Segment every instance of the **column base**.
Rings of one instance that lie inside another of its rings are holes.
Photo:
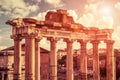
[[[14,76],[13,80],[22,80],[21,75],[22,74],[14,74]]]
[[[32,76],[34,75],[28,74],[30,75],[25,76],[25,80],[34,80],[36,79]]]
[[[50,76],[50,80],[57,80],[57,76]]]
[[[35,76],[35,80],[40,80],[40,76]]]
[[[87,80],[87,74],[85,73],[81,73],[81,80]]]

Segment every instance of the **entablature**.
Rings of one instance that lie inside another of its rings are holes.
[[[47,15],[50,17],[48,17],[47,17],[45,21],[42,21],[31,18],[17,18],[10,20],[7,21],[6,24],[12,25],[12,33],[13,37],[15,35],[21,35],[23,37],[30,34],[34,34],[37,37],[51,37],[66,38],[77,39],[90,40],[88,41],[95,40],[109,40],[113,38],[111,38],[113,30],[114,29],[99,29],[95,27],[86,27],[78,23],[70,22],[72,23],[68,22],[69,20],[65,22],[63,21],[65,23],[59,22],[59,20],[57,20],[57,22],[54,21],[55,15],[54,17],[53,13],[51,13]],[[52,21],[51,22],[49,18],[54,18],[52,19],[51,20],[54,20]],[[69,14],[64,14],[66,17]],[[72,19],[73,18],[67,17],[66,18],[66,19],[68,18]],[[64,20],[65,19],[60,19],[60,20]],[[61,17],[59,16],[59,18],[63,18]],[[58,10],[57,15],[59,12]],[[62,14],[63,16],[63,13],[61,13]]]

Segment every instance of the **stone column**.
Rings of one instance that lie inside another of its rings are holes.
[[[14,40],[14,76],[13,80],[22,80],[21,77],[21,50],[22,52],[21,47],[21,41],[20,37],[15,37]]]
[[[107,68],[106,66],[107,69],[107,80],[116,80],[116,70],[115,65],[116,67],[115,63],[115,59],[113,47],[114,41],[112,40],[106,40],[108,41],[104,41],[106,42],[107,54],[107,61],[106,59],[107,63],[106,61],[107,65],[106,64]]]
[[[80,42],[81,46],[81,50],[80,61],[80,65],[81,79],[83,80],[87,80],[87,56],[86,47],[87,41],[79,40],[77,41]]]
[[[41,39],[35,39],[35,80],[40,80],[40,42],[39,44],[40,40]]]
[[[91,42],[93,45],[93,77],[94,79],[92,80],[100,80],[100,72],[99,59],[98,47],[99,41],[97,40],[92,41]]]
[[[57,48],[56,47],[57,39],[53,38],[48,38],[49,41],[50,39],[50,80],[57,80],[57,55],[56,50]]]
[[[66,63],[67,63],[66,67],[68,67],[66,69],[67,71],[66,76],[67,74],[67,79],[65,80],[74,80],[74,76],[73,67],[73,47],[72,49],[73,40],[69,39],[65,39],[65,40],[67,44],[67,58]]]
[[[35,80],[35,75],[34,77],[35,73],[34,75],[35,69],[34,71],[35,62],[34,64],[35,60],[34,58],[35,56],[35,38],[31,35],[29,35],[25,37],[25,49],[26,47],[25,56],[25,80]]]
[[[1,74],[2,80],[6,80],[4,78],[4,72],[1,72]]]

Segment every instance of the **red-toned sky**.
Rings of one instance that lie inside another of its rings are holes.
[[[13,45],[13,41],[9,37],[11,33],[11,27],[5,24],[5,22],[9,19],[15,18],[18,17],[33,17],[40,20],[44,20],[44,17],[47,11],[50,10],[63,9],[67,9],[69,13],[69,14],[73,16],[75,21],[82,24],[87,27],[91,27],[91,26],[100,28],[101,29],[106,28],[110,28],[114,29],[113,38],[116,42],[115,43],[115,48],[120,48],[120,33],[119,35],[120,29],[120,0],[0,0],[0,49],[1,49],[5,47]],[[41,45],[46,47],[49,46],[45,43],[47,42],[48,43],[44,38]],[[62,41],[59,41],[58,45],[59,45],[60,48],[63,45]],[[77,45],[79,44],[74,44]]]

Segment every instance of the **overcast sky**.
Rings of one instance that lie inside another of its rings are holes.
[[[120,0],[0,0],[0,49],[2,49],[6,47],[11,46],[13,45],[13,41],[14,40],[10,39],[10,35],[12,31],[11,30],[11,26],[5,24],[5,23],[7,20],[19,17],[31,17],[35,18],[39,20],[44,20],[44,17],[47,11],[52,10],[60,9],[64,9],[68,10],[69,14],[75,18],[73,19],[77,22],[82,24],[87,27],[97,27],[101,29],[105,28],[109,28],[114,29],[113,37],[113,41],[114,39],[116,41],[114,46],[116,47],[114,48],[120,48],[120,12]],[[44,39],[43,38],[41,46],[45,47],[49,46],[45,43],[50,43]],[[59,41],[58,44],[60,48],[61,46],[66,45],[61,41]],[[74,45],[78,45],[80,44],[74,43]]]

